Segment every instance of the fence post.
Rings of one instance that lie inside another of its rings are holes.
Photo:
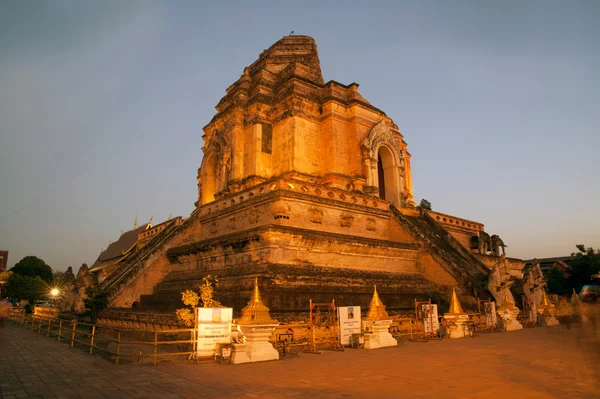
[[[38,334],[40,334],[41,330],[42,322],[43,321],[41,317],[39,320],[38,330]]]
[[[115,364],[118,365],[119,359],[120,346],[121,334],[121,330],[116,330],[118,331],[117,335],[117,339],[116,354]]]
[[[92,331],[90,339],[90,355],[92,355],[94,342],[95,335],[95,331],[96,325],[93,325],[92,327]]]
[[[71,343],[71,347],[74,347],[74,341],[76,329],[76,325],[77,323],[72,321],[73,326],[72,327],[72,332]]]
[[[62,322],[64,321],[60,320],[59,322],[59,326],[58,333],[57,341],[60,342],[61,336],[62,326]]]
[[[156,366],[157,362],[157,346],[158,336],[158,332],[156,329],[154,332],[154,348],[153,361],[153,365]]]
[[[48,319],[48,328],[47,337],[50,337],[51,331],[51,319]]]

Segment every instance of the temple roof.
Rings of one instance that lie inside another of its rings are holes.
[[[92,271],[96,271],[116,262],[121,258],[125,256],[138,240],[138,237],[140,233],[147,229],[148,225],[144,224],[136,229],[133,229],[123,233],[118,240],[110,244],[107,249],[102,252],[101,253],[96,261],[89,270]]]

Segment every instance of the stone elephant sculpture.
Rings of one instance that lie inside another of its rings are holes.
[[[492,253],[496,256],[500,256],[500,248],[502,248],[502,254],[506,256],[505,248],[507,247],[504,243],[502,239],[497,235],[492,235],[490,239],[491,241],[491,249]]]

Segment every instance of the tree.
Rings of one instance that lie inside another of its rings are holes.
[[[555,267],[554,267],[548,271],[547,278],[547,287],[549,292],[559,295],[566,295],[570,293],[569,286],[567,279],[564,275],[562,271]]]
[[[24,276],[13,272],[9,277],[7,283],[7,296],[12,298],[25,299],[31,301],[41,300],[47,297],[49,288],[46,282],[42,280],[39,275],[35,277]]]
[[[99,313],[108,305],[109,301],[108,293],[102,289],[96,286],[91,287],[87,287],[85,290],[86,298],[83,300],[85,308],[88,309],[91,319],[93,325],[97,320]]]
[[[579,292],[584,285],[592,284],[591,274],[596,274],[600,272],[600,250],[595,250],[591,247],[586,247],[583,245],[575,245],[579,252],[570,254],[576,258],[571,262],[569,282],[570,286]]]
[[[420,202],[419,205],[420,208],[432,211],[432,206],[430,202],[427,200],[423,198]]]
[[[26,256],[14,266],[9,270],[22,276],[33,277],[39,276],[43,280],[47,282],[51,282],[53,277],[52,274],[52,270],[50,266],[46,264],[43,260],[34,256]]]

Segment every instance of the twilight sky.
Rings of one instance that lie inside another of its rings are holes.
[[[196,199],[196,173],[202,157],[202,127],[209,122],[226,88],[268,47],[291,31],[316,38],[325,81],[358,82],[361,95],[396,121],[411,151],[415,199],[428,198],[435,210],[484,223],[489,234],[499,234],[508,246],[507,255],[524,258],[569,255],[578,243],[600,248],[600,78],[600,1],[426,1],[412,2],[388,1],[215,2],[185,1],[35,1],[0,1],[0,249],[9,250],[9,267],[26,255],[36,255],[58,270],[94,263],[101,249],[131,227],[137,214],[141,224],[153,216],[156,224],[170,215],[188,216]]]

